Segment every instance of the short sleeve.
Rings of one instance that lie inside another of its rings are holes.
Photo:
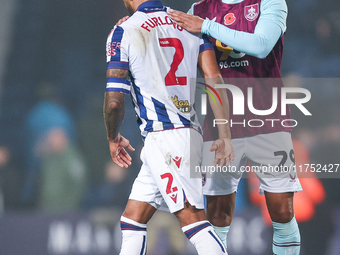
[[[214,50],[214,49],[209,39],[208,40],[208,36],[204,34],[200,34],[202,35],[200,41],[200,53],[207,50]]]
[[[108,69],[116,69],[129,70],[128,53],[127,48],[129,47],[124,42],[124,30],[121,26],[116,26],[110,33],[107,40],[106,51],[106,56],[108,65]],[[108,78],[107,81],[106,91],[114,91],[123,93],[130,94],[130,90],[131,84],[129,80],[120,78]]]
[[[110,33],[107,39],[106,51],[107,61],[109,63],[113,61],[118,62],[128,62],[128,54],[127,49],[128,45],[125,44],[123,40],[124,36],[124,29],[120,26],[115,26],[113,30]]]

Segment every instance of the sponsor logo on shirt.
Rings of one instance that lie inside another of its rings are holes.
[[[171,97],[171,98],[173,102],[177,108],[178,109],[183,113],[189,113],[191,111],[192,107],[189,103],[188,100],[178,100],[178,96],[176,95],[175,97]]]

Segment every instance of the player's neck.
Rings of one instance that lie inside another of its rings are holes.
[[[128,11],[129,10],[131,15],[135,12],[136,12],[139,6],[145,2],[152,1],[150,0],[135,0],[131,1],[131,0],[129,2],[130,6],[130,10],[128,7]]]

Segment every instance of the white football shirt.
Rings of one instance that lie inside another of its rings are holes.
[[[185,127],[192,127],[201,130],[196,114],[193,108],[196,84],[192,84],[197,73],[197,63],[199,53],[205,50],[214,50],[209,42],[189,33],[173,22],[167,14],[166,9],[160,1],[147,1],[140,5],[136,12],[126,21],[119,26],[115,26],[109,35],[107,41],[107,56],[108,68],[123,69],[129,70],[131,75],[130,80],[115,78],[108,78],[107,91],[118,91],[124,93],[131,94],[142,136],[146,137],[148,132]]]

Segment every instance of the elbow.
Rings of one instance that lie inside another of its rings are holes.
[[[271,49],[268,49],[268,47],[263,46],[259,48],[255,55],[255,57],[259,58],[260,59],[265,59],[268,55],[270,53]]]
[[[120,106],[119,102],[111,102],[107,104],[104,109],[104,115],[106,116],[118,114],[121,110],[121,104]]]
[[[104,116],[107,116],[119,114],[122,112],[124,112],[124,101],[121,99],[119,99],[110,94],[106,94],[103,110]]]
[[[209,72],[204,72],[202,75],[202,77],[206,79],[207,78],[222,78],[221,74],[219,69],[214,69],[216,70],[213,70]]]
[[[270,42],[267,38],[263,36],[264,37],[259,37],[257,41],[249,45],[252,45],[250,49],[249,47],[249,51],[253,53],[252,54],[248,54],[254,56],[260,59],[265,59],[272,50],[274,46]]]

